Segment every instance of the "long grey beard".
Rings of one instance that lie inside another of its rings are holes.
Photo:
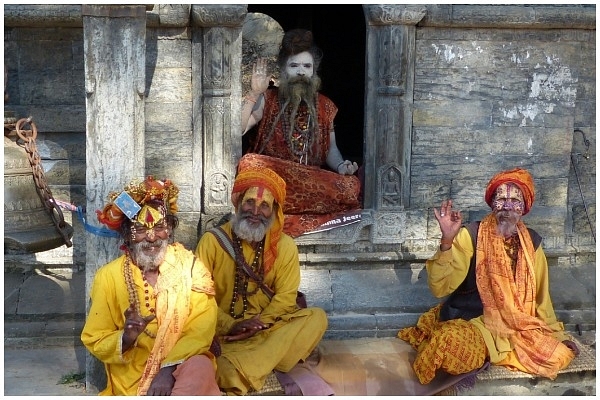
[[[497,225],[497,233],[503,237],[507,238],[516,234],[517,232],[517,224],[520,219],[520,214],[513,211],[500,211],[496,213]]]
[[[168,244],[168,239],[158,239],[151,243],[143,241],[138,243],[131,244],[131,255],[134,262],[143,272],[154,271],[161,265],[165,258]],[[161,251],[155,256],[150,256],[142,252],[144,248],[152,247],[154,246],[159,246]]]
[[[261,223],[258,227],[252,227],[245,217],[252,214],[248,212],[245,213],[239,210],[232,216],[231,221],[233,231],[240,239],[250,242],[260,242],[265,237],[266,233],[273,223],[275,216],[274,212],[269,219],[262,216],[259,216]]]
[[[292,134],[295,125],[295,121],[299,106],[303,100],[307,105],[311,123],[317,122],[316,100],[321,81],[317,75],[313,75],[311,78],[301,77],[296,77],[289,79],[281,79],[279,89],[279,95],[284,101],[280,114],[281,116],[288,108],[291,110],[289,124]]]

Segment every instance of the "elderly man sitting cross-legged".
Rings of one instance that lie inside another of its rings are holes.
[[[282,232],[283,222],[282,204],[285,198],[285,183],[282,178],[270,169],[259,167],[238,172],[232,191],[232,202],[235,207],[235,213],[230,221],[221,226],[220,231],[214,230],[206,232],[201,238],[195,254],[212,273],[216,291],[216,299],[219,307],[217,329],[217,334],[221,347],[221,354],[217,359],[217,378],[220,388],[229,394],[242,395],[262,388],[268,375],[274,371],[288,372],[300,361],[304,361],[318,344],[328,326],[325,311],[317,307],[299,308],[296,301],[300,280],[299,260],[297,247],[292,238]]]
[[[149,177],[143,182],[132,182],[120,193],[110,193],[109,202],[98,214],[99,221],[111,229],[121,232],[123,255],[103,266],[96,273],[91,290],[91,306],[81,337],[82,342],[93,355],[104,363],[107,376],[107,386],[100,395],[221,395],[215,377],[216,357],[208,350],[215,332],[217,308],[210,274],[191,252],[178,243],[169,243],[178,220],[176,216],[178,189],[170,180],[160,181]]]
[[[574,359],[579,350],[564,329],[564,325],[556,318],[549,291],[548,265],[539,234],[525,225],[521,218],[532,208],[535,196],[533,179],[527,170],[518,168],[498,173],[489,181],[485,193],[485,200],[492,210],[484,219],[462,226],[461,212],[453,209],[452,200],[443,201],[439,210],[433,209],[442,234],[439,250],[426,263],[429,287],[436,297],[449,296],[446,300],[421,316],[416,326],[400,329],[398,336],[412,345],[418,352],[413,368],[421,383],[426,384],[432,381],[438,368],[455,375],[477,370],[488,359],[492,364],[552,379]]]

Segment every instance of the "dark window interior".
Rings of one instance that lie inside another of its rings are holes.
[[[277,21],[285,31],[296,28],[308,29],[312,31],[316,45],[323,50],[324,56],[319,71],[322,81],[321,92],[327,96],[337,105],[339,110],[335,120],[335,126],[337,145],[345,159],[349,159],[362,165],[363,153],[364,105],[366,27],[364,13],[361,5],[270,5],[248,4],[248,12],[259,12],[268,15]]]

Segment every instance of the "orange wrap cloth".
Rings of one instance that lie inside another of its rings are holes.
[[[501,364],[518,368],[522,366],[526,372],[554,379],[559,371],[567,366],[574,357],[573,352],[553,336],[553,331],[544,320],[538,317],[536,298],[537,289],[534,268],[535,250],[530,236],[525,225],[521,220],[517,224],[517,231],[521,247],[517,261],[516,274],[513,278],[510,258],[506,256],[503,238],[496,234],[497,222],[492,213],[481,221],[478,233],[476,253],[476,278],[478,290],[483,304],[483,319],[485,326],[493,336],[509,338],[512,349],[519,364],[512,363],[510,358]]]
[[[510,182],[515,184],[520,188],[523,193],[525,205],[523,215],[526,215],[530,210],[535,198],[535,192],[533,178],[527,170],[519,168],[500,172],[491,178],[486,188],[485,195],[485,201],[491,208],[496,189],[502,184]]]
[[[247,189],[254,187],[266,189],[272,193],[278,205],[276,218],[267,235],[263,257],[265,275],[272,268],[277,256],[277,248],[283,229],[284,220],[283,205],[286,194],[286,183],[280,176],[270,169],[262,167],[251,167],[253,168],[240,169],[234,183],[231,197],[232,203],[237,210],[241,197]]]
[[[437,369],[442,369],[452,375],[457,375],[475,370],[483,366],[486,356],[486,344],[481,334],[474,325],[462,319],[458,319],[440,322],[439,315],[441,303],[422,315],[419,319],[416,326],[404,328],[398,332],[397,337],[407,342],[418,352],[413,365],[413,369],[421,384],[428,384],[433,380]]]

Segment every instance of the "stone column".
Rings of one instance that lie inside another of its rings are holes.
[[[416,24],[426,15],[425,6],[409,5],[364,5],[367,28],[367,74],[365,118],[365,168],[364,207],[372,209],[375,220],[371,235],[374,243],[402,241],[402,233],[405,222],[404,208],[409,206],[412,114],[414,76]]]
[[[109,192],[120,190],[134,178],[142,179],[144,174],[144,122],[146,19],[146,5],[123,6],[115,5],[82,5],[84,41],[86,108],[86,198],[86,218],[90,225],[99,226],[95,211],[102,208],[106,202]],[[87,233],[86,242],[86,292],[88,295],[96,270],[119,255],[119,239]],[[104,368],[96,358],[88,354],[86,361],[86,387],[88,391],[103,389],[106,384]]]
[[[192,23],[194,27],[192,50],[193,126],[193,140],[194,175],[203,179],[196,179],[194,192],[203,196],[194,196],[194,209],[202,208],[198,230],[200,235],[207,227],[212,227],[225,215],[231,212],[230,196],[237,164],[242,152],[241,111],[241,81],[242,27],[247,11],[246,5],[192,5]]]

